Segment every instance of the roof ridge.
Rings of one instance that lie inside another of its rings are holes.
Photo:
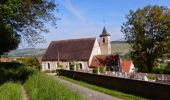
[[[93,37],[89,38],[82,38],[70,39],[66,39],[62,40],[50,41],[53,42],[57,42],[64,41],[68,41],[81,40],[94,39],[98,38],[96,37]]]

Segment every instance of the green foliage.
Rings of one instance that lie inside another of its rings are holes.
[[[21,82],[23,83],[28,77],[28,76],[38,72],[38,71],[32,68],[26,66],[22,64],[13,62],[11,63],[2,63],[1,61],[0,66],[0,84],[4,84],[3,83],[8,81]]]
[[[24,65],[32,67],[38,69],[36,70],[40,70],[41,66],[38,59],[35,57],[27,57],[25,58],[18,58],[17,61],[18,61],[24,64]]]
[[[76,64],[76,70],[79,70],[80,68],[80,63],[76,63],[75,66]]]
[[[150,80],[156,80],[156,76],[152,75],[148,75],[147,78]]]
[[[56,26],[56,22],[57,18],[54,15],[53,11],[55,11],[56,5],[54,0],[1,0],[0,3],[0,44],[0,55],[11,50],[16,49],[21,39],[28,43],[32,45],[35,43],[43,42],[43,37],[41,34],[41,33],[46,32],[48,32],[48,29],[46,27],[45,23],[51,24],[52,26]]]
[[[24,85],[27,91],[30,98],[30,100],[80,100],[83,98],[77,93],[72,91],[63,85],[59,82],[55,80],[51,77],[45,75],[41,73],[37,73],[39,74],[35,74],[28,79]]]
[[[56,70],[45,70],[44,73],[56,73]]]
[[[97,74],[99,69],[99,73],[104,74],[105,73],[105,69],[102,65],[101,68],[100,66],[98,70],[98,68],[93,68],[93,73]]]
[[[20,84],[16,83],[14,83],[8,82],[10,83],[6,83],[0,86],[0,100],[23,100],[22,94],[20,93],[22,93]]]
[[[62,65],[59,65],[56,67],[61,69],[65,67]]]
[[[10,51],[8,50],[12,50],[17,48],[20,41],[20,35],[16,34],[18,33],[13,32],[12,28],[11,30],[10,27],[3,25],[3,23],[0,18],[0,49],[1,47],[0,51],[0,55],[4,54],[5,53]]]
[[[99,67],[99,72],[102,74],[106,73],[105,72],[105,68],[103,67]]]
[[[156,67],[156,69],[154,66],[153,71],[153,73],[160,74],[170,74],[170,69],[165,67],[166,68],[160,68]]]
[[[148,72],[152,72],[152,68],[155,66],[155,62],[157,58],[162,56],[163,54],[168,52],[170,43],[169,44],[170,36],[170,9],[166,7],[160,6],[154,5],[156,6],[147,6],[142,9],[138,9],[137,11],[133,11],[131,10],[129,15],[126,16],[127,22],[122,25],[121,31],[125,34],[125,38],[131,45],[133,50],[131,53],[131,57],[134,62],[135,66],[138,67],[139,71],[143,71],[143,69],[147,69],[144,71]]]

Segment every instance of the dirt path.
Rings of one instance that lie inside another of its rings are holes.
[[[22,84],[21,86],[23,98],[23,100],[29,100],[29,98],[27,94],[25,89],[24,88]]]
[[[58,76],[53,76],[54,78],[55,79],[59,81],[63,84],[72,89],[72,90],[77,92],[77,91],[81,94],[88,100],[120,100],[120,99],[106,94],[93,90],[90,89],[79,85],[73,83],[69,81],[67,81],[63,79],[56,77]]]

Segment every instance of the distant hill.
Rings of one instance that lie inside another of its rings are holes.
[[[131,49],[130,45],[125,41],[112,41],[111,43],[112,53],[117,53],[121,55],[123,55],[128,54],[130,49]]]
[[[12,51],[7,55],[12,57],[25,56],[33,56],[40,57],[41,58],[45,52],[46,50],[46,48],[43,49],[39,48],[29,48],[25,49],[19,49]],[[130,46],[127,42],[123,41],[113,41],[111,42],[112,46],[111,45],[112,49],[112,53],[118,53],[122,55],[129,53]]]
[[[19,49],[12,51],[9,53],[8,52],[8,56],[14,57],[27,56],[33,56],[40,57],[45,53],[46,49],[34,48],[28,48],[26,49]]]

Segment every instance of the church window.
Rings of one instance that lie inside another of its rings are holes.
[[[82,63],[80,63],[80,69],[82,69]]]
[[[48,68],[50,71],[50,63],[48,63]]]
[[[105,43],[105,38],[103,38],[103,43]]]

